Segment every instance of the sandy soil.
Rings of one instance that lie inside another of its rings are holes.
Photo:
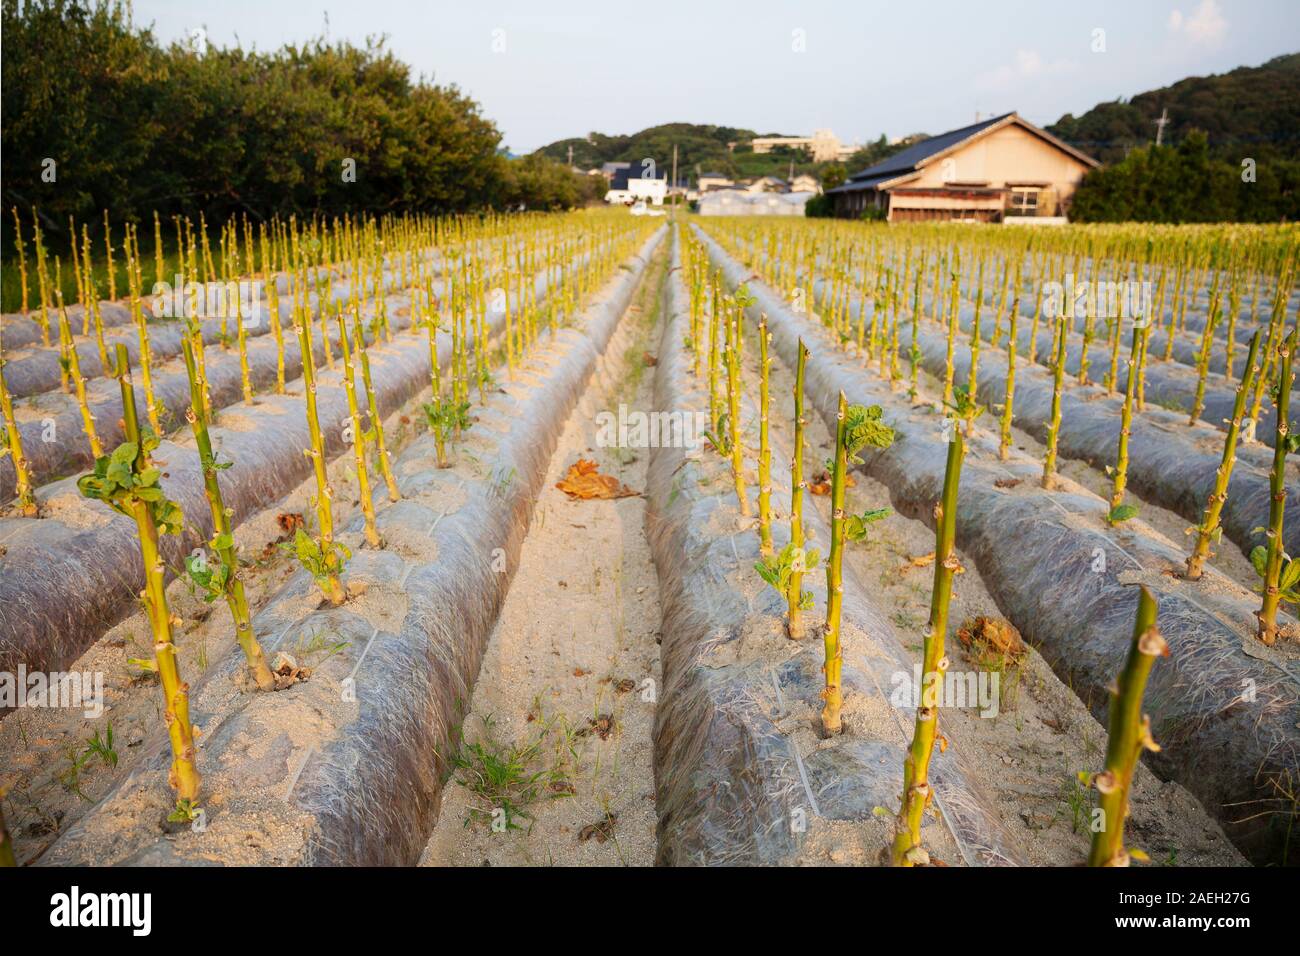
[[[14,833],[19,864],[35,861],[62,831],[78,819],[133,767],[142,744],[161,719],[161,702],[156,678],[130,663],[130,658],[153,659],[148,618],[141,610],[115,625],[67,670],[103,674],[104,708],[102,716],[86,718],[81,709],[19,708],[0,721],[0,791],[6,791],[3,807],[6,820]],[[316,523],[309,497],[315,494],[315,479],[308,479],[280,500],[237,525],[235,533],[249,603],[254,615],[298,568],[295,558],[280,551],[276,543],[286,536],[280,520],[302,515],[310,531]],[[168,586],[168,602],[173,613],[182,619],[178,652],[182,675],[193,685],[221,658],[238,651],[229,609],[224,601],[208,604],[195,594],[188,579],[177,578]],[[335,500],[335,523],[343,527],[359,510],[354,460],[350,452],[337,457],[329,466],[330,482],[339,493]],[[428,398],[427,390],[385,419],[385,437],[394,458],[414,432],[413,417]],[[316,666],[331,650],[322,646],[276,647],[276,635],[259,635],[268,654],[278,649],[289,652],[304,666]],[[86,752],[96,735],[104,742],[111,731],[113,757]],[[240,404],[220,412],[220,425],[238,425]],[[385,495],[382,477],[371,472],[372,493],[377,503]],[[70,480],[64,492],[70,510],[83,504]],[[187,431],[172,436],[178,443],[193,444]],[[360,535],[341,539],[355,550],[361,543]],[[289,385],[288,394],[301,394],[301,381]],[[376,343],[371,352],[381,353],[386,346]]]
[[[1031,865],[1077,865],[1086,857],[1090,836],[1088,825],[1095,794],[1077,784],[1077,772],[1101,769],[1107,733],[1069,687],[1062,683],[1032,647],[1022,659],[999,669],[1000,702],[998,716],[980,717],[978,710],[949,708],[943,712],[944,732],[979,771],[1005,827]],[[846,558],[891,620],[907,649],[919,663],[933,577],[932,563],[917,567],[912,560],[934,553],[934,532],[923,522],[894,514],[873,525],[866,541],[848,548]],[[1140,766],[1129,821],[1129,844],[1145,850],[1154,863],[1164,865],[1245,865],[1218,825],[1182,786],[1161,781]],[[957,576],[950,613],[949,653],[964,669],[1000,668],[965,650],[955,635],[958,626],[980,615],[1003,619],[973,564],[961,556],[965,572]],[[771,365],[772,430],[788,446],[793,412],[793,374],[778,360]],[[832,452],[833,441],[820,416],[813,415],[806,433],[805,475],[815,475]],[[846,505],[853,512],[890,506],[887,486],[858,474]],[[1163,529],[1176,526],[1179,538],[1186,521],[1143,503],[1142,518]],[[1082,463],[1069,463],[1068,476],[1077,470],[1089,488],[1099,490],[1106,478]],[[745,348],[747,390],[758,390],[757,347]],[[922,398],[932,398],[941,391],[941,384],[923,376]],[[1025,433],[1016,432],[1015,443],[1034,455],[1035,443]],[[829,495],[811,498],[829,521]]]
[[[652,740],[655,691],[659,684],[659,604],[657,580],[644,531],[645,500],[640,495],[612,500],[573,501],[554,486],[579,457],[597,461],[600,470],[640,493],[644,487],[648,452],[598,446],[596,415],[625,403],[632,409],[651,409],[653,376],[645,363],[656,334],[667,245],[662,244],[593,379],[564,429],[535,510],[516,574],[475,685],[460,754],[466,760],[445,789],[437,825],[420,865],[652,865],[656,828]],[[519,767],[511,788],[482,785],[487,764],[474,746],[495,757],[514,758]]]

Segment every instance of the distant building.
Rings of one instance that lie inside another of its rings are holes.
[[[727,189],[735,185],[732,179],[719,172],[706,172],[699,175],[697,181],[697,188],[701,194],[717,189]]]
[[[810,136],[778,137],[756,137],[750,142],[754,152],[760,154],[770,153],[774,148],[783,147],[807,150],[814,162],[844,161],[862,147],[858,144],[843,144],[830,129],[818,129]]]
[[[784,180],[774,176],[767,175],[746,183],[744,187],[745,191],[751,193],[785,193],[790,191],[789,184]]]
[[[614,171],[609,190],[605,195],[605,201],[613,205],[631,205],[641,199],[656,205],[663,205],[667,192],[667,175],[657,178],[645,176],[642,169],[628,167]]]
[[[803,173],[796,176],[790,181],[789,188],[791,192],[809,192],[819,194],[821,193],[821,184],[814,175]]]
[[[725,189],[711,191],[701,195],[698,204],[698,214],[705,216],[805,216],[805,205],[816,193],[778,193],[750,192],[737,189]]]
[[[680,197],[689,202],[695,201],[699,195],[698,190],[690,186],[688,177],[680,177],[675,184],[671,183],[668,185],[667,194],[670,197]]]
[[[599,171],[608,181],[612,181],[615,175],[620,171],[629,169],[631,166],[631,162],[604,162]]]
[[[836,216],[856,218],[873,209],[891,222],[933,220],[1065,222],[1071,198],[1082,176],[1100,163],[1012,112],[917,142],[873,166],[853,174],[845,184],[830,190]]]

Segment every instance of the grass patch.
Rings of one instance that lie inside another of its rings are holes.
[[[482,732],[476,742],[462,740],[460,748],[451,761],[457,782],[469,791],[471,798],[464,825],[484,824],[494,833],[530,829],[533,818],[528,808],[542,800],[557,799],[573,795],[575,787],[569,777],[567,756],[572,754],[570,737],[563,722],[551,718],[533,735],[521,742],[507,742],[497,738],[493,717],[484,717]]]

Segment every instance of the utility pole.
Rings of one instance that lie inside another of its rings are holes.
[[[1157,127],[1157,134],[1155,144],[1157,146],[1162,145],[1163,131],[1169,120],[1167,114],[1167,107],[1162,109],[1162,113],[1159,119],[1154,122]]]
[[[675,142],[673,150],[672,178],[671,189],[675,190],[678,185],[677,175],[678,151],[678,147]],[[676,199],[674,198],[673,206],[675,211],[676,205]]]
[[[568,147],[568,164],[572,169],[573,163],[573,148],[571,143]]]

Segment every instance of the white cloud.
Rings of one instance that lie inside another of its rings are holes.
[[[980,75],[978,85],[984,89],[1001,90],[1012,88],[1016,83],[1035,78],[1072,72],[1077,65],[1067,60],[1045,60],[1037,50],[1017,49],[1012,63],[1004,65]]]
[[[1203,0],[1188,17],[1176,8],[1171,12],[1168,22],[1168,28],[1171,32],[1184,34],[1194,43],[1213,45],[1221,41],[1227,32],[1228,24],[1216,0]]]

